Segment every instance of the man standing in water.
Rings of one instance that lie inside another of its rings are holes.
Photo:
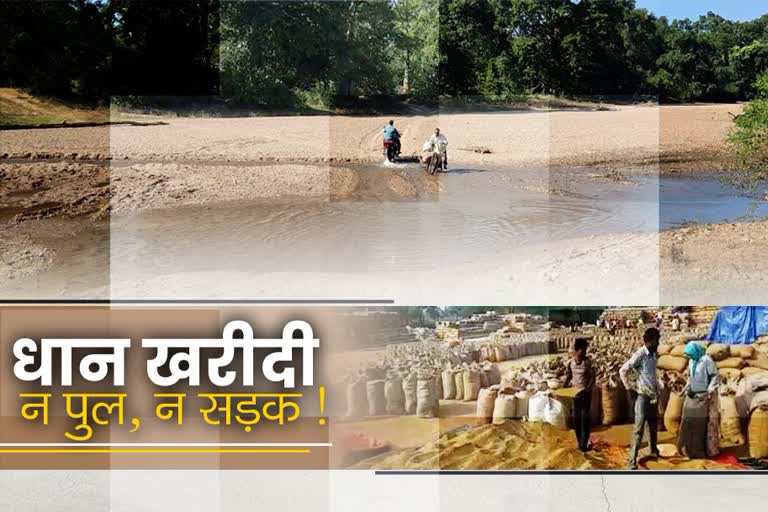
[[[448,167],[447,160],[447,146],[448,142],[446,137],[441,133],[439,128],[436,128],[434,133],[431,137],[429,141],[433,151],[434,151],[436,147],[442,152],[443,160],[443,166],[446,171]]]
[[[646,329],[643,336],[644,346],[638,349],[622,366],[619,371],[622,382],[627,390],[635,396],[634,423],[633,435],[628,464],[630,470],[638,469],[637,459],[639,448],[643,438],[645,422],[648,424],[650,449],[652,455],[658,457],[659,453],[657,445],[658,410],[658,398],[661,387],[657,377],[657,350],[661,333],[654,327]],[[637,377],[636,382],[631,382],[629,377],[630,371],[634,371]]]

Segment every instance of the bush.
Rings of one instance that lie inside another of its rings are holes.
[[[750,191],[756,191],[768,182],[768,73],[764,73],[756,81],[754,85],[759,97],[746,105],[742,114],[736,118],[734,126],[727,140],[733,148],[737,166],[742,172],[732,176],[731,182],[740,188]]]
[[[337,94],[337,85],[334,81],[328,80],[315,82],[309,90],[303,90],[295,89],[294,93],[302,106],[315,110],[330,111],[335,107],[336,103],[335,99]]]

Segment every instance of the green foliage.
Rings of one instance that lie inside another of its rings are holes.
[[[333,109],[335,105],[335,99],[337,95],[338,86],[334,81],[318,81],[307,90],[296,89],[293,91],[296,97],[300,102],[299,106],[304,106],[314,110],[329,111]]]
[[[755,80],[754,88],[758,97],[746,105],[742,114],[736,118],[734,127],[729,136],[729,141],[734,150],[738,169],[742,172],[736,172],[729,177],[732,183],[749,192],[755,192],[768,182],[768,72],[764,72]]]
[[[440,95],[477,96],[501,99],[527,94],[578,95],[656,95],[664,100],[695,101],[745,101],[758,95],[757,80],[768,68],[768,15],[748,22],[732,22],[710,12],[696,20],[668,20],[637,8],[634,0],[258,0],[186,0],[182,2],[157,2],[150,0],[45,0],[30,2],[0,2],[0,86],[27,87],[38,93],[106,101],[112,95],[131,97],[169,95],[216,95],[210,84],[221,83],[220,96],[232,104],[248,107],[275,107],[327,109],[362,97],[404,95],[421,100],[436,100]]]

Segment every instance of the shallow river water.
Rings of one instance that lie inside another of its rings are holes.
[[[57,244],[58,257],[52,269],[30,280],[12,285],[18,294],[32,298],[50,293],[47,287],[72,296],[86,295],[119,298],[146,298],[132,284],[175,276],[173,282],[188,278],[193,295],[202,296],[218,286],[216,278],[197,283],[195,275],[228,273],[273,274],[290,270],[285,279],[300,280],[305,273],[347,274],[376,273],[397,276],[399,272],[414,271],[429,275],[433,269],[457,269],[470,270],[477,262],[498,256],[506,258],[527,247],[613,234],[650,233],[691,222],[715,222],[739,219],[754,203],[754,199],[736,194],[713,175],[638,176],[624,182],[595,180],[580,172],[560,176],[535,173],[538,182],[508,172],[457,170],[439,176],[440,191],[421,199],[383,200],[379,197],[344,199],[299,199],[275,201],[253,201],[146,211],[126,216],[113,216],[109,224],[68,236],[46,236],[48,243]],[[413,165],[400,167],[405,176],[423,172]],[[752,213],[757,216],[768,215],[765,201]],[[99,259],[102,278],[97,278],[93,262]],[[106,266],[112,290],[102,277]],[[370,168],[361,172],[378,172],[382,169]]]

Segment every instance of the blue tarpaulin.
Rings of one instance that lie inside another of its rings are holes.
[[[709,333],[707,337],[708,340],[726,344],[752,344],[757,337],[768,333],[768,306],[729,306],[720,308],[711,324]]]

